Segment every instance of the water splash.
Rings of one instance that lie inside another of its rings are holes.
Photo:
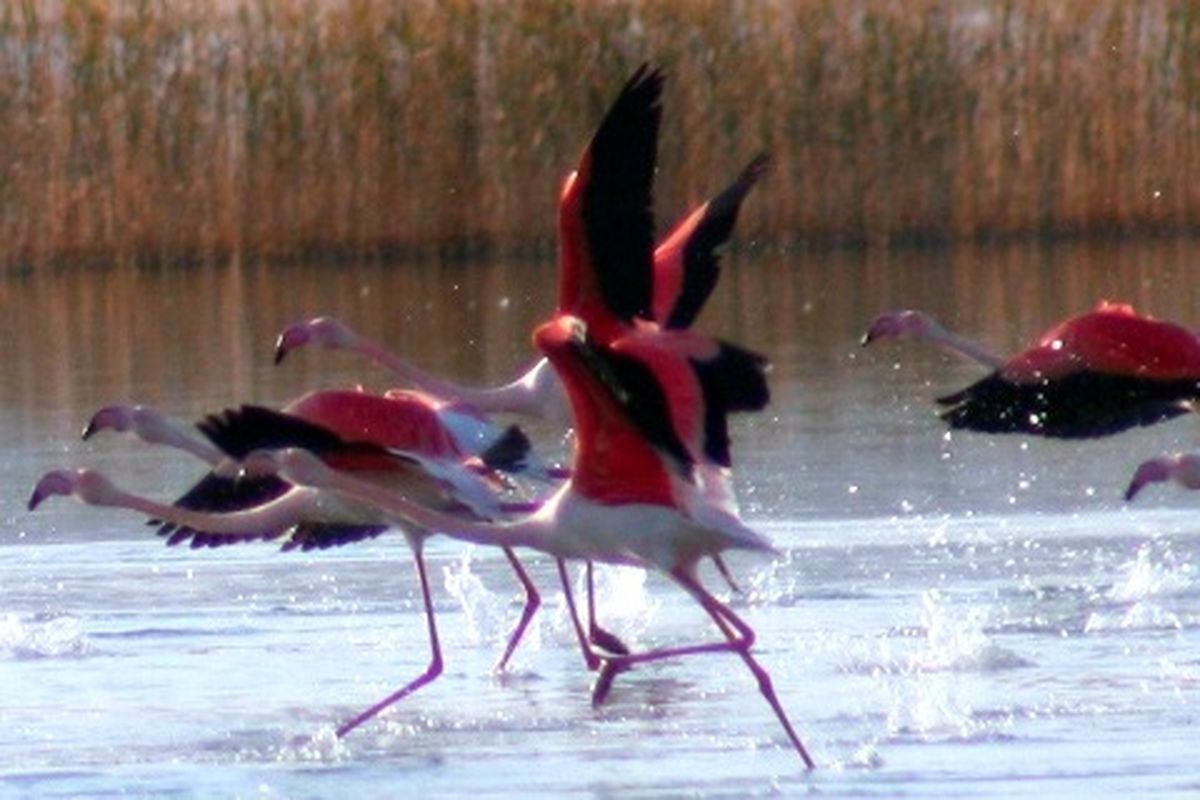
[[[990,609],[973,605],[961,611],[955,608],[940,591],[930,590],[922,595],[922,624],[926,632],[925,645],[910,656],[909,667],[912,671],[926,672],[943,671],[974,672],[992,672],[1032,666],[1031,662],[1012,651],[995,644],[987,631],[991,616]]]
[[[767,567],[755,571],[745,589],[745,600],[750,605],[779,605],[786,606],[795,605],[797,598],[799,577],[802,571],[794,564],[796,550],[789,548],[784,553],[782,557],[773,559]]]
[[[986,673],[1030,667],[1032,662],[1013,651],[995,644],[988,631],[992,629],[990,609],[973,605],[964,609],[956,606],[938,590],[928,590],[921,595],[922,609],[920,624],[895,630],[892,636],[880,640],[875,658],[852,662],[848,671],[876,675],[908,675],[939,672]],[[915,648],[895,644],[897,636],[904,642],[916,642]]]
[[[920,624],[900,630],[900,634],[879,638],[874,658],[850,662],[849,671],[869,675],[876,679],[886,695],[886,725],[890,738],[985,740],[1006,736],[1013,725],[1012,714],[1006,711],[999,713],[977,710],[970,698],[979,695],[972,687],[973,675],[1028,667],[1033,663],[1014,652],[995,644],[987,632],[991,614],[989,609],[976,606],[961,607],[937,589],[922,593]]]
[[[1180,562],[1169,548],[1162,554],[1161,559],[1156,559],[1153,547],[1147,544],[1140,548],[1134,560],[1121,566],[1126,574],[1124,580],[1114,584],[1108,593],[1108,599],[1117,603],[1135,602],[1154,597],[1176,596],[1189,593],[1195,589],[1196,570],[1190,562]]]
[[[472,562],[476,548],[472,546],[465,549],[461,558],[443,569],[445,589],[461,606],[465,618],[464,635],[473,646],[494,646],[506,641],[516,620],[511,610],[511,594],[494,592],[488,589],[479,576],[472,571]],[[536,617],[525,634],[518,652],[534,652],[540,648],[540,627]]]
[[[293,742],[281,749],[277,761],[329,763],[336,763],[347,760],[350,752],[344,741],[337,736],[332,725],[324,725],[314,735]]]
[[[23,620],[16,614],[9,613],[0,618],[0,660],[23,660],[84,657],[95,652],[95,648],[82,629],[78,619],[68,615],[49,616],[43,619]]]
[[[647,571],[640,568],[595,564],[593,570],[597,621],[602,626],[618,636],[628,645],[633,645],[648,628],[660,605],[647,589]],[[557,610],[553,619],[555,634],[563,641],[574,641],[574,634],[564,596],[559,592],[555,598]],[[581,615],[585,615],[586,582],[585,571],[581,569],[576,572],[572,585]]]
[[[1118,606],[1117,610],[1099,609],[1092,612],[1084,625],[1084,633],[1137,630],[1179,630],[1197,622],[1194,618],[1180,614],[1170,608],[1172,600],[1192,594],[1196,591],[1196,569],[1192,563],[1182,560],[1169,548],[1156,555],[1156,547],[1146,543],[1139,549],[1135,559],[1120,566],[1124,576],[1115,582],[1102,598],[1109,604]]]

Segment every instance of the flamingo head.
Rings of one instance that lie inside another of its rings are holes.
[[[940,329],[939,324],[922,311],[909,309],[886,311],[875,318],[862,339],[862,345],[866,346],[880,339],[913,338],[927,338]]]
[[[114,485],[100,473],[89,469],[51,471],[42,476],[37,483],[27,505],[30,511],[35,510],[43,501],[52,496],[74,496],[89,505],[102,506],[115,505],[120,494]]]
[[[1169,481],[1176,467],[1176,457],[1170,456],[1163,456],[1145,461],[1138,466],[1130,483],[1125,492],[1124,496],[1126,501],[1132,501],[1141,490],[1150,484]]]
[[[307,321],[290,325],[281,332],[277,339],[274,360],[276,365],[280,364],[290,351],[311,344],[330,349],[352,349],[358,342],[358,335],[341,321],[331,317],[317,317]]]
[[[101,408],[93,415],[82,431],[82,439],[86,441],[99,432],[110,430],[117,432],[127,432],[133,427],[134,407],[126,405],[112,405]]]
[[[132,432],[145,441],[155,443],[169,443],[175,439],[175,433],[167,419],[150,407],[139,405],[111,405],[98,410],[83,429],[82,439],[87,440],[98,433],[108,430],[120,433]]]
[[[1162,456],[1148,460],[1139,465],[1125,493],[1125,501],[1130,501],[1146,486],[1153,483],[1167,482],[1172,480],[1189,489],[1200,489],[1200,450],[1191,452]]]
[[[578,317],[568,314],[560,314],[538,327],[534,333],[534,344],[550,358],[569,350],[574,350],[586,344],[588,336],[588,328],[586,322]]]

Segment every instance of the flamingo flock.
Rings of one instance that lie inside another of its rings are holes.
[[[702,582],[698,566],[707,561],[736,589],[723,555],[732,550],[775,555],[771,541],[741,520],[734,488],[730,414],[761,412],[770,402],[766,357],[693,327],[720,276],[719,250],[732,234],[742,203],[770,166],[766,155],[754,156],[725,189],[689,213],[656,244],[653,201],[664,75],[645,64],[630,77],[606,112],[562,188],[558,203],[559,283],[556,308],[531,334],[541,358],[531,369],[496,387],[470,387],[420,369],[337,318],[318,317],[283,328],[274,347],[276,365],[302,347],[353,353],[386,371],[398,387],[379,394],[356,388],[317,389],[278,408],[252,403],[213,412],[192,425],[141,405],[111,405],[97,411],[82,431],[85,440],[109,431],[183,451],[206,465],[204,476],[171,503],[128,493],[93,468],[50,470],[37,482],[28,506],[34,510],[51,496],[71,496],[91,506],[123,508],[147,518],[167,544],[206,548],[263,540],[301,551],[344,546],[399,530],[412,553],[425,613],[431,660],[423,672],[336,727],[345,736],[439,677],[444,665],[423,550],[433,534],[501,549],[525,595],[525,603],[495,667],[504,671],[542,601],[517,551],[533,551],[553,558],[585,666],[596,673],[590,702],[603,705],[620,675],[647,663],[719,654],[735,655],[749,670],[790,745],[808,770],[815,765],[754,651],[754,628]],[[1128,306],[1102,302],[1096,309],[1056,325],[1026,351],[1003,358],[916,310],[887,311],[872,322],[862,342],[921,339],[983,366],[988,373],[969,386],[937,398],[941,418],[954,430],[1072,439],[1108,436],[1186,414],[1200,397],[1200,337],[1181,326],[1139,315]],[[716,637],[635,653],[597,620],[591,571],[595,562],[640,567],[662,573],[696,602],[711,621]],[[1200,489],[1199,452],[1154,457],[1138,467],[1125,494],[1128,501],[1157,481]],[[496,423],[501,413],[537,419],[573,431],[573,455],[565,466],[543,457],[521,428]],[[568,562],[581,562],[585,577],[586,623],[573,595]]]

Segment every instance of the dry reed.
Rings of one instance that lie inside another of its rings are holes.
[[[359,257],[399,251],[523,246],[552,240],[557,187],[615,88],[639,61],[652,58],[670,71],[658,202],[673,214],[716,189],[759,148],[774,152],[778,168],[748,207],[742,235],[854,243],[1068,234],[1190,231],[1200,223],[1200,148],[1200,2],[1177,1],[1058,3],[1047,0],[918,0],[914,2],[806,0],[407,0],[60,0],[13,0],[0,6],[0,267],[119,261],[180,261],[335,254]]]

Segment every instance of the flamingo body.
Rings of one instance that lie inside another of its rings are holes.
[[[329,429],[348,441],[368,441],[387,447],[419,452],[430,457],[462,459],[471,450],[462,447],[439,413],[440,405],[436,399],[422,393],[410,391],[394,391],[381,395],[358,390],[336,389],[310,392],[285,406],[284,412]]]
[[[1173,323],[1138,315],[1130,305],[1102,302],[1095,310],[1065,321],[1044,334],[1035,346],[1009,360],[1000,370],[1002,376],[1015,382],[1035,382],[1053,380],[1076,372],[1089,371],[1127,377],[1168,382],[1183,380],[1200,381],[1200,339],[1192,331]]]

